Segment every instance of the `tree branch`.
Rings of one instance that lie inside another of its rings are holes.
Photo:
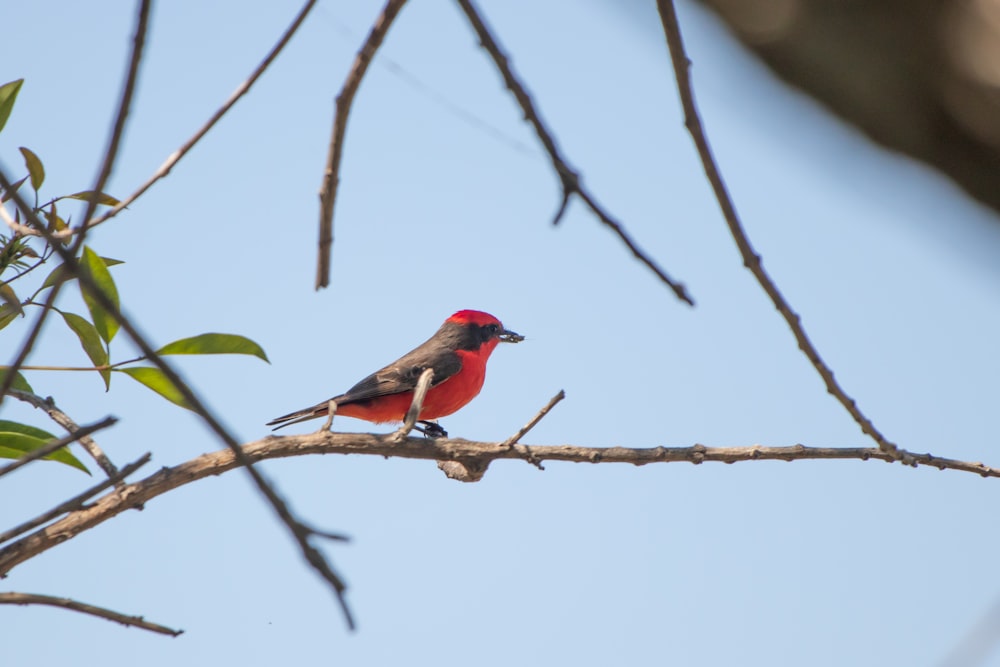
[[[419,417],[428,390],[434,378],[434,369],[429,367],[423,370],[419,377],[413,392],[413,397],[410,406],[405,415],[403,423],[399,428],[392,436],[393,440],[397,442],[403,442],[409,435],[412,431]]]
[[[120,102],[101,168],[88,201],[80,230],[72,251],[74,255],[83,244],[88,227],[87,223],[95,211],[105,186],[109,179],[116,159],[138,79],[138,74],[148,30],[148,20],[153,0],[142,0],[139,5],[131,55]]]
[[[57,407],[52,398],[43,398],[31,393],[14,390],[9,390],[8,394],[46,412],[49,417],[71,434],[76,434],[81,428],[75,421]],[[109,478],[118,474],[118,469],[105,454],[99,445],[90,436],[87,432],[76,439],[98,464]],[[91,433],[98,429],[91,429]]]
[[[128,616],[115,611],[66,598],[56,597],[46,595],[16,592],[0,592],[0,604],[33,605],[47,605],[95,616],[119,623],[126,626],[132,626],[157,633],[169,635],[175,637],[183,633],[183,630],[176,630],[154,623],[147,621],[142,616]]]
[[[34,529],[63,514],[80,509],[86,501],[119,482],[127,477],[150,461],[151,453],[146,453],[133,463],[128,465],[120,471],[77,495],[72,497],[53,508],[19,525],[0,533],[0,544],[8,541],[19,535]]]
[[[75,255],[83,243],[87,227],[86,222],[96,208],[102,190],[110,175],[117,155],[120,141],[131,104],[147,30],[151,0],[142,0],[139,6],[129,68],[126,74],[122,95],[109,141],[94,189],[95,191],[88,200],[81,232],[70,253]],[[21,365],[26,361],[40,333],[60,291],[65,283],[60,281],[52,287],[44,306],[10,367],[10,371],[0,382],[0,403],[4,397]],[[50,245],[56,242],[50,235],[46,236],[37,222],[31,224],[47,241]],[[0,205],[3,217],[11,224],[5,208]],[[5,181],[4,190],[10,190],[10,184]]]
[[[744,266],[753,274],[791,330],[799,346],[823,380],[829,393],[837,399],[866,434],[872,438],[887,456],[913,466],[913,455],[887,439],[857,406],[856,401],[843,390],[807,335],[801,323],[801,318],[790,306],[762,265],[761,257],[752,246],[740,219],[713,155],[696,106],[689,70],[690,62],[685,51],[673,0],[656,0],[670,54],[685,117],[685,125],[691,135],[702,163],[727,225],[743,259]]]
[[[372,59],[406,0],[388,0],[381,13],[376,19],[364,43],[357,53],[352,67],[336,99],[336,107],[325,169],[319,194],[320,204],[320,227],[319,231],[316,290],[329,286],[333,230],[333,214],[339,183],[339,174],[348,119],[355,95]]]
[[[179,162],[250,89],[288,43],[297,31],[316,2],[316,0],[307,0],[291,24],[272,49],[246,80],[236,88],[226,101],[192,137],[167,158],[154,174],[134,192],[104,214],[86,223],[86,227],[90,228],[106,222],[133,203],[158,181],[167,176],[175,165]]]
[[[11,463],[0,468],[0,477],[5,475],[33,461],[44,457],[97,431],[111,426],[118,422],[117,418],[109,416],[102,420],[93,424],[80,427],[66,436],[55,440],[25,454]]]
[[[683,284],[674,280],[649,256],[637,245],[620,222],[615,219],[597,202],[595,198],[582,184],[578,173],[561,154],[552,134],[542,121],[529,93],[513,72],[508,60],[478,12],[469,0],[457,0],[477,35],[481,45],[492,58],[506,85],[523,111],[525,119],[531,124],[548,154],[562,185],[562,201],[552,223],[557,224],[561,219],[572,196],[577,194],[603,224],[613,231],[637,259],[648,267],[664,283],[673,291],[677,298],[693,306],[694,302],[687,292]]]
[[[688,447],[660,447],[646,448],[521,445],[506,446],[503,442],[479,442],[457,439],[411,437],[398,444],[392,435],[317,432],[312,434],[288,436],[271,436],[242,446],[242,455],[252,462],[313,454],[353,454],[437,461],[490,462],[503,459],[594,463],[626,463],[636,465],[677,462],[702,463],[712,461],[728,463],[771,460],[788,461],[822,459],[878,460],[893,462],[893,457],[877,448],[789,446],[709,447],[698,444]],[[242,465],[230,449],[205,454],[173,467],[165,467],[148,477],[105,495],[91,504],[0,549],[0,576],[4,576],[15,566],[110,519],[125,510],[142,504],[171,490],[206,477],[219,475]],[[1000,470],[982,464],[938,457],[930,454],[913,454],[915,465],[973,473],[985,477],[1000,477]]]
[[[0,186],[9,192],[10,198],[32,226],[41,232],[55,252],[59,254],[67,271],[76,279],[82,290],[88,294],[111,316],[151,363],[159,369],[181,395],[190,409],[201,417],[208,426],[229,449],[282,521],[297,543],[304,558],[332,588],[344,614],[348,627],[353,630],[354,622],[344,596],[346,586],[341,579],[332,569],[323,555],[309,543],[311,531],[293,516],[287,505],[270,484],[253,466],[251,460],[244,455],[237,441],[170,364],[164,361],[147,339],[95,282],[87,272],[82,271],[78,260],[65,248],[54,240],[47,228],[16,191],[12,191],[10,181],[0,168]],[[10,381],[14,374],[10,371],[4,379]]]

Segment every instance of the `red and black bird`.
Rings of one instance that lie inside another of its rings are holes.
[[[333,398],[337,405],[336,414],[378,423],[402,421],[411,404],[417,382],[425,369],[433,368],[432,384],[426,395],[419,417],[428,435],[446,435],[439,425],[428,422],[453,413],[466,405],[479,393],[484,383],[487,361],[499,342],[521,342],[525,337],[506,329],[498,319],[488,313],[472,310],[462,310],[449,317],[431,338],[399,359],[360,381],[346,392]],[[329,411],[329,400],[314,406],[279,417],[267,423],[276,429],[296,423],[326,416]]]

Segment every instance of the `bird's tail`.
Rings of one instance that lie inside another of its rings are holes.
[[[275,426],[275,430],[298,423],[326,416],[329,410],[329,400],[311,407],[287,414],[269,421],[266,425],[271,426]]]

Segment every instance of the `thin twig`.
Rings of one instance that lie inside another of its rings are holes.
[[[128,627],[135,627],[157,633],[176,637],[183,633],[183,630],[177,630],[161,625],[147,621],[143,617],[126,615],[104,608],[62,597],[16,592],[0,592],[0,604],[32,605],[32,604],[52,606],[95,616],[119,623]]]
[[[43,446],[29,452],[12,462],[0,468],[0,477],[10,473],[19,468],[33,461],[44,457],[95,432],[111,426],[118,422],[117,418],[110,416],[98,422],[80,427],[75,431],[66,436],[52,441]]]
[[[426,368],[422,372],[417,382],[413,392],[413,398],[405,416],[403,424],[400,427],[391,437],[397,442],[401,442],[406,439],[415,426],[421,412],[426,394],[433,380],[434,374],[433,368]]]
[[[95,212],[114,165],[138,80],[138,73],[148,29],[148,20],[153,0],[143,0],[139,4],[131,54],[123,88],[122,95],[116,115],[111,134],[100,171],[92,190],[91,196],[87,198],[87,204],[78,236],[71,252],[75,255],[83,244],[88,227],[87,222]]]
[[[336,106],[327,159],[319,192],[320,206],[320,220],[317,268],[315,289],[325,288],[329,285],[331,257],[333,238],[333,214],[339,182],[339,174],[348,119],[355,95],[372,59],[406,0],[388,0],[381,13],[376,19],[364,43],[357,53],[351,69],[336,99]]]
[[[564,390],[560,390],[529,422],[522,427],[514,434],[502,443],[502,446],[510,448],[515,444],[546,416],[554,406],[565,398],[565,394]]]
[[[521,108],[527,121],[531,124],[548,154],[562,185],[562,200],[554,219],[554,225],[560,221],[572,196],[578,195],[604,225],[613,231],[637,259],[648,267],[665,284],[673,291],[677,298],[693,306],[694,302],[683,284],[674,280],[648,255],[637,244],[618,221],[599,204],[596,199],[582,184],[578,173],[561,154],[553,136],[542,121],[529,93],[513,72],[508,58],[502,50],[470,0],[456,0],[469,20],[479,39],[481,45],[491,56],[505,83]]]
[[[790,306],[762,265],[761,257],[751,245],[713,155],[696,106],[689,70],[690,62],[685,51],[673,0],[656,0],[670,54],[685,117],[685,124],[694,141],[706,175],[721,209],[722,213],[742,257],[744,265],[755,277],[787,323],[798,343],[799,349],[804,353],[823,380],[829,393],[839,401],[865,433],[870,436],[887,455],[908,465],[915,465],[913,455],[887,439],[857,406],[856,401],[843,390],[807,335],[801,323],[801,318]]]
[[[167,176],[175,165],[201,140],[241,97],[245,95],[287,44],[296,32],[316,2],[316,0],[307,0],[289,27],[264,59],[244,82],[238,86],[226,101],[200,129],[185,143],[167,158],[152,176],[135,191],[110,210],[86,224],[88,228],[102,224],[116,215],[133,203],[158,181]]]
[[[82,428],[70,417],[56,406],[52,398],[43,398],[32,393],[9,389],[8,393],[13,397],[30,404],[36,408],[45,411],[48,416],[72,435]],[[79,438],[79,442],[109,477],[115,476],[119,471],[106,455],[98,444],[86,434]]]
[[[91,296],[115,321],[153,365],[159,368],[184,399],[188,407],[202,418],[217,436],[226,444],[295,539],[306,561],[331,585],[349,628],[353,629],[355,625],[344,595],[346,587],[342,580],[332,569],[322,554],[309,543],[310,532],[291,513],[287,505],[244,454],[236,440],[170,364],[166,363],[152,346],[148,340],[94,281],[89,274],[83,271],[77,259],[58,243],[53,243],[50,233],[17,192],[11,192],[11,199],[33,226],[39,230],[61,258],[66,269],[77,281],[83,291]],[[4,172],[0,169],[0,186],[9,191],[11,183]]]
[[[173,467],[162,468],[148,477],[98,499],[91,504],[0,549],[0,578],[14,567],[112,518],[118,514],[184,485],[238,468],[243,464],[230,449],[202,455]],[[316,433],[286,436],[272,436],[244,445],[241,450],[244,457],[254,462],[264,460],[317,454],[364,455],[438,461],[464,461],[525,460],[525,445],[506,448],[502,442],[475,442],[459,439],[409,437],[401,444],[393,440],[393,434],[333,433]],[[771,460],[790,461],[823,459],[895,461],[892,457],[877,448],[847,447],[773,447],[758,445],[746,447],[708,447],[699,444],[688,447],[660,447],[646,448],[558,446],[530,445],[531,454],[539,460],[591,463],[626,463],[636,465],[677,462],[701,463],[712,461],[727,463]],[[929,454],[916,454],[916,465],[972,473],[985,477],[1000,478],[1000,469],[978,463],[942,458]]]
[[[136,461],[126,466],[119,472],[45,512],[19,525],[0,533],[0,545],[20,535],[46,523],[59,516],[79,509],[86,501],[122,480],[149,462],[152,453],[147,453]]]
[[[319,430],[324,431],[328,431],[332,429],[332,424],[336,414],[338,406],[335,400],[331,399],[328,403],[328,415],[322,426]]]

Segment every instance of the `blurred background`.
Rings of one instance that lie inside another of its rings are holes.
[[[549,163],[454,2],[409,2],[390,31],[354,102],[342,165],[330,289],[314,292],[319,189],[336,95],[381,3],[320,3],[287,49],[252,90],[171,174],[88,240],[97,253],[126,261],[113,269],[124,308],[158,344],[211,330],[243,334],[262,344],[272,364],[247,357],[178,359],[181,370],[242,440],[261,439],[268,419],[332,396],[427,338],[447,315],[463,307],[490,311],[528,340],[496,350],[482,395],[442,424],[454,437],[499,441],[513,433],[561,388],[568,396],[524,442],[608,446],[769,445],[870,446],[853,421],[831,397],[737,254],[685,131],[655,2],[483,2],[479,5],[567,155],[598,199],[694,297],[697,308],[682,305],[578,203],[552,228],[561,190]],[[302,563],[294,546],[240,471],[180,488],[13,569],[3,589],[72,597],[187,630],[173,640],[57,609],[0,607],[4,664],[242,664],[307,663],[383,664],[997,665],[997,483],[971,475],[861,461],[629,466],[498,462],[477,485],[448,481],[431,462],[330,456],[268,462],[261,467],[306,521],[353,537],[352,544],[324,546],[347,582],[359,630],[349,634],[328,589]],[[961,17],[995,8],[984,2],[929,3],[943,15],[938,38],[902,37],[919,3],[678,3],[702,116],[720,166],[755,247],[843,386],[890,439],[909,450],[1000,465],[997,404],[1000,228],[996,219],[994,115],[953,102],[947,77],[971,99],[994,94],[989,39],[971,56],[971,33],[992,23]],[[0,160],[9,173],[24,174],[18,146],[31,147],[44,160],[51,197],[89,188],[102,155],[131,39],[133,7],[103,1],[80,4],[37,2],[6,6],[1,79],[26,81],[0,141]],[[298,11],[298,3],[158,3],[122,155],[107,191],[122,198],[146,179],[245,79]],[[26,372],[29,382],[83,424],[114,413],[122,421],[97,439],[119,465],[152,451],[148,473],[221,447],[196,417],[121,376],[106,394],[96,375]],[[37,463],[0,484],[0,526],[13,525],[92,483],[80,471]],[[75,336],[52,321],[29,363],[86,365]],[[7,400],[0,417],[58,430],[29,406]],[[12,358],[31,318],[3,330],[5,358]],[[112,359],[134,356],[126,340],[114,340]],[[86,312],[69,289],[59,306]],[[369,431],[369,424],[342,419],[337,429]],[[839,45],[833,24],[857,42]]]

